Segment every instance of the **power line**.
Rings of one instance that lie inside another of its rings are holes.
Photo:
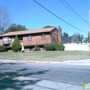
[[[88,21],[86,20],[77,13],[65,0],[63,0],[64,2],[64,3],[60,0],[58,1],[60,2],[65,6],[71,11],[75,14],[87,24]]]
[[[77,16],[78,16],[83,20],[86,22],[89,22],[86,20],[77,13],[65,0],[63,1],[75,12]]]
[[[55,14],[45,7],[35,0],[33,1],[35,2],[40,6],[53,15],[65,23],[74,28],[85,33],[88,33],[84,31],[70,24]]]

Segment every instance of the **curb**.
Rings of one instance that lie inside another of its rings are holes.
[[[31,61],[25,60],[21,60],[23,61],[17,60],[8,60],[0,59],[0,62],[6,63],[10,63],[8,62],[13,63],[45,63],[56,64],[60,64],[62,62],[58,62],[48,61],[37,61],[29,60]]]

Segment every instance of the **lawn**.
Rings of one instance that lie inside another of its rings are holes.
[[[0,52],[0,59],[13,60],[21,60],[36,61],[57,61],[72,60],[80,60],[84,59],[82,60],[86,59],[90,59],[89,53],[86,51],[32,51],[30,52]]]

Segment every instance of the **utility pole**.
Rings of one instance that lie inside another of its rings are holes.
[[[89,57],[90,55],[90,9],[89,12],[89,31],[88,35],[89,43]]]

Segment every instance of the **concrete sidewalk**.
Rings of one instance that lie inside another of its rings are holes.
[[[56,82],[47,80],[39,80],[38,78],[24,77],[16,77],[18,78],[14,78],[21,81],[26,80],[34,80],[32,81],[38,80],[38,82],[33,85],[27,85],[22,87],[22,90],[82,90],[82,86],[73,85],[69,84]]]
[[[61,62],[61,64],[70,65],[89,65],[90,67],[90,59],[86,59],[88,60],[70,60]]]

